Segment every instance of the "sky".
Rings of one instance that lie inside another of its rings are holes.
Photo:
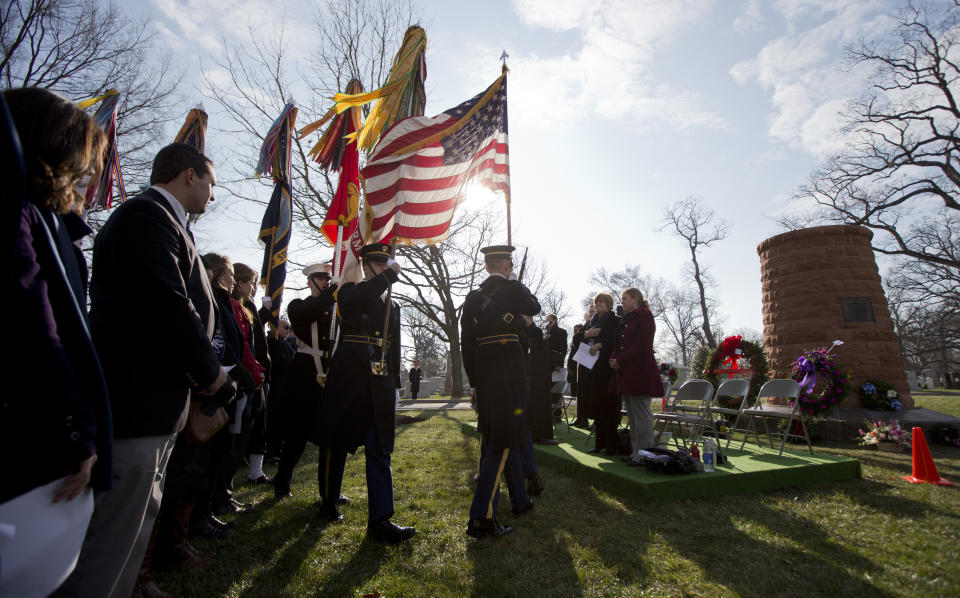
[[[724,331],[762,334],[761,276],[757,245],[782,231],[776,217],[800,207],[792,195],[824,159],[843,145],[840,114],[847,101],[865,93],[868,71],[847,65],[844,50],[887,32],[903,2],[880,0],[493,0],[484,1],[424,0],[420,12],[427,35],[427,116],[434,115],[475,95],[499,76],[501,51],[509,53],[509,105],[513,240],[539,256],[573,308],[592,290],[587,280],[599,266],[614,271],[637,264],[643,272],[682,284],[690,258],[684,242],[660,228],[667,205],[693,195],[730,225],[728,238],[700,252],[699,261],[709,269]],[[315,2],[244,0],[149,0],[142,8],[156,29],[158,46],[171,51],[185,72],[184,89],[201,97],[201,69],[210,69],[223,40],[240,43],[250,31],[269,37],[283,19],[291,71],[309,54]],[[217,216],[224,221],[206,224],[201,249],[220,251],[257,268],[263,255],[256,241],[259,215],[240,207]],[[208,148],[229,141],[214,107],[209,106]],[[299,262],[326,261],[332,252],[313,248],[296,257]],[[290,271],[288,281],[299,284],[299,272]],[[232,198],[221,194],[216,201],[230,203]]]

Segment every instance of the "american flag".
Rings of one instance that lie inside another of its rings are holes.
[[[467,101],[434,117],[409,117],[395,124],[383,137],[374,149],[363,172],[367,204],[373,213],[372,230],[366,242],[387,241],[395,236],[400,241],[439,242],[446,237],[457,205],[462,201],[469,184],[481,184],[494,191],[502,191],[509,201],[507,82],[505,72],[489,88]]]

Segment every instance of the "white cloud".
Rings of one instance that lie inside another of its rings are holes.
[[[511,110],[530,124],[545,127],[560,126],[575,121],[577,115],[600,114],[637,124],[654,121],[665,121],[677,127],[699,126],[722,127],[727,126],[719,115],[707,109],[696,92],[653,81],[651,70],[656,58],[668,49],[681,33],[703,20],[712,8],[712,2],[695,1],[619,0],[595,2],[540,0],[515,0],[514,7],[520,19],[527,24],[559,31],[577,31],[580,35],[580,45],[576,50],[557,56],[514,56],[510,66],[517,76],[511,79]]]
[[[765,45],[754,58],[737,63],[730,70],[731,76],[741,84],[755,83],[772,93],[773,111],[769,118],[769,133],[772,138],[816,155],[824,155],[840,148],[843,142],[840,114],[846,101],[861,94],[864,88],[865,70],[858,68],[850,69],[844,65],[844,49],[885,30],[889,25],[890,2],[877,0],[854,2],[846,0],[779,0],[775,6],[786,26],[787,33]]]
[[[748,0],[742,14],[738,15],[735,19],[733,24],[734,30],[740,33],[758,31],[763,28],[764,21],[759,0]]]

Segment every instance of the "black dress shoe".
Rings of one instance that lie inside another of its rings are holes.
[[[331,505],[322,504],[320,510],[320,515],[323,520],[332,523],[342,523],[344,519],[342,514],[339,511],[335,505],[329,506]]]
[[[289,488],[275,488],[274,493],[274,497],[278,500],[282,500],[293,496]]]
[[[632,455],[626,455],[628,456],[622,456],[620,460],[626,463],[630,462],[632,459]]]
[[[248,483],[255,485],[268,484],[272,484],[273,479],[269,477],[262,473],[258,478],[248,478]]]
[[[539,496],[543,493],[545,486],[541,477],[538,475],[527,476],[527,494],[534,496]]]
[[[599,448],[599,447],[595,447],[591,449],[587,451],[587,452],[591,454],[595,454],[600,453],[602,449]]]
[[[208,538],[219,539],[225,537],[229,532],[225,529],[221,529],[213,524],[205,518],[195,523],[191,527],[191,531],[204,537]]]
[[[608,448],[603,450],[606,455],[611,455],[611,456],[617,453],[617,451],[616,449],[612,449]]]
[[[502,525],[494,519],[470,519],[468,524],[467,535],[475,538],[498,537],[511,533],[514,529],[510,526],[506,526]]]
[[[232,497],[228,499],[229,506],[230,505],[235,513],[245,513],[254,511],[252,505],[238,501]]]
[[[521,509],[512,511],[515,516],[520,516],[530,512],[534,510],[534,503],[532,500],[528,500],[527,504],[523,507]]]
[[[387,518],[383,518],[373,523],[368,524],[367,533],[368,537],[378,541],[393,544],[399,544],[411,538],[416,534],[416,530],[412,527],[404,527],[396,525]]]
[[[225,522],[221,520],[211,513],[207,514],[207,521],[217,528],[226,530],[235,526],[235,522]]]
[[[344,495],[340,494],[337,499],[336,502],[337,506],[342,506],[350,503],[350,499]]]

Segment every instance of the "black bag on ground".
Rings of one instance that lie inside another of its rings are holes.
[[[654,457],[643,457],[643,463],[649,470],[666,474],[686,474],[695,472],[696,468],[693,459],[686,450],[674,450],[658,448],[650,448],[645,451],[654,454]]]

